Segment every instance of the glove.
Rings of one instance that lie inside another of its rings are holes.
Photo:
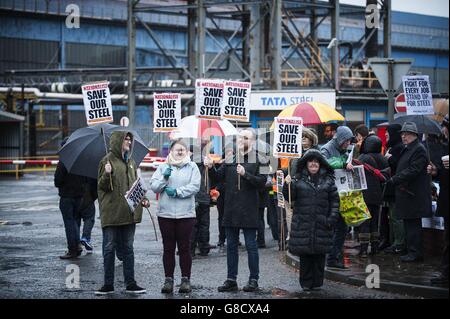
[[[176,198],[175,197],[177,196],[177,192],[175,188],[170,187],[166,187],[165,189],[165,193],[170,197]]]
[[[173,168],[169,167],[163,172],[163,175],[166,180],[171,176],[172,169]]]

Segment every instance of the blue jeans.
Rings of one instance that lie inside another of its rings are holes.
[[[80,214],[83,221],[83,225],[82,238],[84,238],[88,241],[92,240],[91,239],[91,234],[93,227],[95,223],[95,206],[93,202],[92,204],[83,210]]]
[[[61,197],[60,199],[59,206],[62,214],[65,230],[68,248],[69,252],[73,253],[77,253],[79,244],[80,237],[80,223],[79,206],[81,202],[81,198]]]
[[[339,213],[337,224],[336,222],[333,238],[333,246],[331,251],[327,258],[327,263],[343,262],[343,255],[342,253],[345,241],[346,236],[348,231],[348,227],[341,215]]]
[[[104,281],[105,285],[114,285],[114,272],[115,254],[116,250],[120,250],[123,260],[123,273],[126,286],[135,283],[134,274],[134,254],[133,247],[136,224],[129,224],[131,225],[117,226],[110,226],[102,228],[103,236],[103,243],[104,273]]]
[[[226,227],[225,230],[226,234],[227,246],[227,263],[228,275],[227,279],[236,281],[238,272],[238,265],[239,257],[238,250],[239,236],[239,232],[240,228],[230,227]],[[249,279],[259,280],[259,260],[258,249],[256,239],[257,228],[243,228],[245,243],[248,255],[248,264],[250,272],[250,276]]]

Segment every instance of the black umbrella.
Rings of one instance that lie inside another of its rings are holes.
[[[59,158],[69,172],[73,174],[94,178],[98,178],[98,164],[105,155],[109,146],[109,138],[112,132],[117,131],[127,131],[132,133],[134,137],[134,142],[132,156],[138,166],[148,153],[148,149],[143,141],[134,129],[108,124],[98,124],[98,125],[81,128],[72,133],[64,146],[59,150]]]
[[[440,135],[441,133],[441,128],[438,122],[435,121],[424,115],[404,115],[406,116],[401,116],[395,119],[392,123],[394,124],[398,124],[402,125],[406,122],[412,122],[416,124],[419,133],[422,134],[431,134]]]

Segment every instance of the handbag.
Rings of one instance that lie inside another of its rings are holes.
[[[363,196],[362,191],[352,191],[348,192],[339,192],[340,204],[340,213],[342,217],[347,225],[355,227],[361,225],[365,221],[372,217],[364,200]]]

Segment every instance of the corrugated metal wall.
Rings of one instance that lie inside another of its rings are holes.
[[[0,122],[0,158],[14,158],[22,156],[21,151],[22,151],[21,144],[21,122]],[[0,164],[0,170],[10,170],[15,168],[15,165],[8,165]]]
[[[59,57],[58,42],[50,41],[33,40],[9,38],[0,38],[0,70],[15,69],[57,68],[58,66]]]
[[[85,44],[81,43],[66,43],[66,68],[93,67],[120,67],[126,66],[126,48],[118,46]]]

